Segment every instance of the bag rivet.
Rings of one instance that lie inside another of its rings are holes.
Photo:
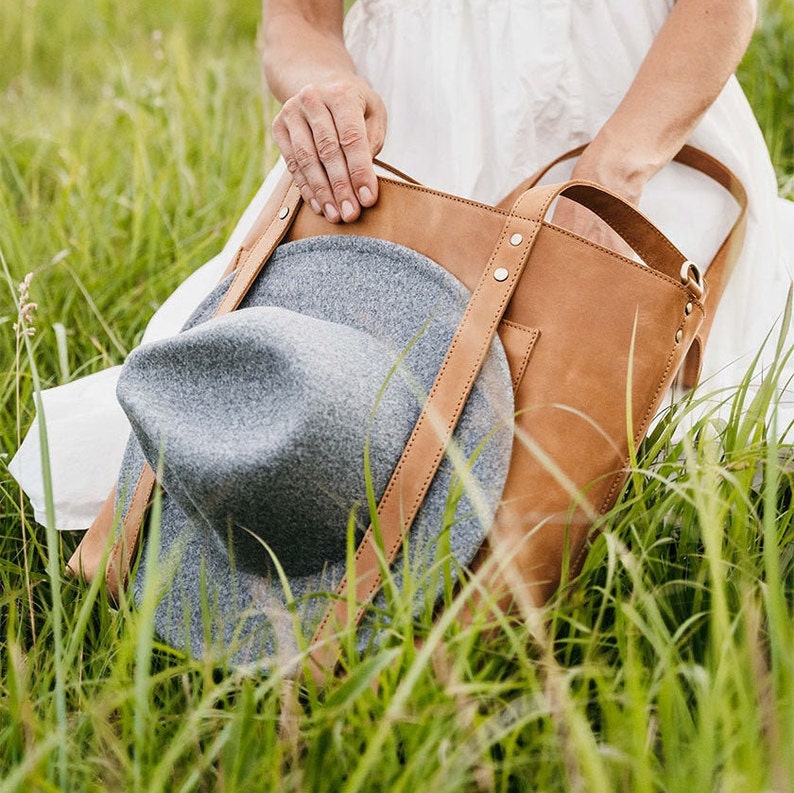
[[[683,337],[683,333],[682,329],[678,329],[675,335],[675,339],[676,343],[682,342],[681,341]]]
[[[289,208],[285,206],[279,210],[279,211],[278,215],[279,219],[284,219],[288,216],[289,212]]]
[[[523,236],[519,233],[514,233],[510,238],[509,242],[513,246],[519,246],[523,241]]]
[[[494,270],[493,276],[497,281],[502,282],[506,280],[509,275],[509,271],[505,268],[501,267]]]
[[[687,302],[686,306],[685,307],[685,311],[686,315],[690,315],[692,311],[693,307],[693,306],[692,302]]]

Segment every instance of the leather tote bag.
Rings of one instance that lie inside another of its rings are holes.
[[[741,184],[722,164],[700,151],[685,146],[675,159],[712,177],[734,196],[740,208],[738,218],[705,275],[632,205],[599,185],[578,181],[536,187],[542,173],[526,181],[495,207],[425,188],[396,171],[399,179],[379,177],[379,201],[352,224],[331,225],[307,208],[287,173],[258,217],[230,267],[234,275],[217,314],[235,311],[280,244],[323,235],[355,235],[396,242],[437,262],[467,287],[471,296],[420,415],[377,509],[378,532],[369,527],[355,552],[354,562],[313,635],[310,654],[321,668],[333,668],[338,658],[337,629],[348,622],[348,594],[353,587],[357,623],[382,585],[382,563],[390,564],[398,553],[438,469],[494,335],[499,334],[509,365],[515,404],[512,452],[506,484],[486,543],[507,558],[513,595],[529,605],[542,605],[559,584],[563,569],[579,570],[596,519],[615,504],[628,474],[627,465],[676,376],[689,386],[696,381],[708,329],[742,242],[747,198]],[[105,558],[108,592],[116,595],[125,584],[140,542],[157,477],[148,465],[141,475],[121,525],[116,526],[113,493],[68,565],[88,579],[98,574]],[[637,253],[641,262],[612,251],[549,222],[545,217],[559,196],[575,201],[601,218]]]

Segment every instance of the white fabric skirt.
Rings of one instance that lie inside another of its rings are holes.
[[[346,40],[359,69],[383,96],[389,113],[389,130],[382,158],[433,187],[493,204],[539,167],[565,151],[591,139],[619,103],[674,2],[669,0],[358,0],[346,19]],[[794,204],[778,199],[774,172],[760,131],[737,81],[732,77],[689,141],[723,161],[744,183],[750,200],[746,244],[715,320],[705,358],[701,390],[724,393],[737,385],[783,311],[794,264]],[[58,529],[81,529],[90,524],[114,483],[130,427],[114,398],[117,367],[44,392]],[[690,259],[706,267],[733,222],[738,208],[717,184],[691,170],[673,163],[650,182],[639,205]],[[220,277],[284,169],[280,162],[265,180],[221,253],[186,280],[153,316],[143,343],[175,332]],[[44,502],[37,428],[34,424],[10,466],[31,499],[37,520],[44,521]],[[794,399],[782,393],[778,425],[781,429],[794,419]],[[769,365],[775,345],[767,344],[758,370]],[[557,167],[548,180],[560,181],[571,165]]]

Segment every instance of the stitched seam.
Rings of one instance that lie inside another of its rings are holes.
[[[694,303],[701,305],[702,301],[692,294],[684,284],[674,278],[659,270],[655,266],[640,263],[576,234],[565,228],[544,222],[543,226],[555,232],[563,234],[579,241],[599,251],[607,253],[613,257],[619,264],[629,265],[643,273],[650,274],[692,297]]]
[[[669,352],[667,363],[651,400],[633,440],[635,449],[645,434],[648,423],[651,419],[652,407],[660,393],[671,369],[673,360],[675,356],[675,346]],[[627,477],[626,470],[631,455],[627,455],[624,459],[620,470],[613,478],[612,484],[599,509],[599,514],[603,515],[610,506],[616,490]],[[575,570],[583,562],[587,549],[587,542],[585,542],[574,560],[573,565]]]
[[[484,209],[491,213],[495,213],[506,218],[510,217],[510,212],[493,206],[432,189],[425,186],[396,180],[386,177],[379,177],[379,179],[403,189],[407,189],[428,194],[471,207]]]
[[[256,250],[270,232],[273,226],[281,220],[276,212],[268,225],[251,248],[245,262],[239,268],[223,299],[216,312],[215,316],[234,310],[247,292],[253,280],[260,270],[258,269],[249,277],[245,266],[253,257]],[[291,190],[293,183],[289,184],[278,203],[283,203]],[[247,282],[242,288],[241,294],[236,294],[241,290],[240,283],[243,279]]]
[[[129,548],[123,547],[135,543],[127,543],[127,529],[128,523],[125,519],[111,552],[106,569],[106,581],[112,564],[119,578],[118,583],[120,588],[125,584],[128,574],[128,568],[132,553]],[[133,511],[141,489],[146,489],[145,474],[148,464],[144,464],[129,505],[127,518]],[[133,540],[137,541],[143,521],[136,521],[137,525],[131,533]],[[120,566],[120,559],[123,549],[125,553],[125,570]]]
[[[383,177],[378,177],[399,188],[410,189],[429,194],[433,196],[466,205],[475,208],[485,210],[489,213],[498,215],[506,220],[512,218],[529,221],[535,223],[541,223],[550,205],[557,196],[557,193],[547,200],[540,217],[522,214],[503,209],[497,206],[493,206],[466,199],[450,194],[434,190],[423,185],[416,185]],[[516,200],[516,204],[522,198],[523,194]]]
[[[512,320],[502,319],[501,323],[507,326],[523,332],[532,334],[537,332],[536,328],[518,323]]]
[[[378,178],[401,189],[410,189],[471,207],[485,210],[491,214],[495,214],[505,219],[514,218],[538,223],[542,222],[545,213],[556,195],[546,202],[545,210],[540,217],[532,217],[493,206],[466,199],[450,194],[434,190],[425,186],[399,181],[385,177]]]
[[[639,428],[635,433],[633,441],[634,447],[636,448],[645,434],[647,425],[651,417],[653,405],[660,393],[670,371],[675,353],[675,348],[672,348],[668,356],[667,363],[661,377],[658,382],[652,398],[640,424]],[[612,485],[599,510],[599,514],[603,514],[609,506],[610,501],[614,495],[614,492],[623,473],[623,471],[614,478]],[[624,459],[623,464],[624,470],[631,457],[627,455]]]
[[[509,320],[502,320],[501,324],[515,329],[529,336],[526,342],[526,347],[522,353],[520,363],[515,374],[512,378],[514,393],[521,381],[526,370],[531,353],[540,334],[538,329],[516,323]]]
[[[464,386],[463,392],[456,402],[452,417],[448,421],[445,430],[444,442],[433,457],[432,475],[426,476],[422,484],[420,493],[414,499],[408,513],[413,514],[417,506],[422,501],[429,483],[436,474],[436,465],[443,455],[451,431],[455,425],[462,406],[468,397],[471,385],[480,366],[476,366],[470,370]],[[506,225],[482,278],[460,322],[461,327],[465,325],[466,321],[473,311],[471,307],[482,292],[486,277],[491,271],[496,258],[501,250],[507,231]],[[438,390],[440,382],[448,368],[450,359],[459,343],[457,333],[452,342],[427,401],[429,404]],[[477,362],[481,361],[485,351],[492,341],[492,332],[500,320],[492,317],[484,340],[477,350]],[[499,318],[512,292],[512,287],[520,273],[516,272],[504,291],[498,304]],[[417,435],[426,421],[427,414],[424,410],[417,423],[415,435]],[[389,549],[387,558],[390,560],[402,541],[402,536]],[[403,456],[395,472],[398,476],[404,468]],[[406,453],[412,448],[415,440],[413,436],[406,448]],[[522,248],[522,258],[529,245],[529,240]],[[383,499],[393,487],[391,483]],[[372,594],[373,588],[369,589],[367,597]],[[396,477],[392,480],[396,485]]]
[[[517,390],[526,372],[530,358],[538,339],[540,336],[540,331],[537,329],[533,329],[530,342],[523,357],[521,369],[517,374],[516,382],[514,387]]]

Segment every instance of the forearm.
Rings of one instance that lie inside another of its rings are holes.
[[[262,62],[264,75],[270,91],[282,103],[296,94],[307,85],[331,81],[339,77],[355,74],[355,66],[344,44],[342,31],[343,7],[341,0],[263,0],[263,45]]]
[[[624,98],[588,148],[576,172],[577,177],[592,179],[616,190],[632,201],[637,201],[647,180],[668,163],[685,142],[707,109],[714,101],[743,56],[753,31],[756,7],[755,0],[679,0],[658,35]]]

